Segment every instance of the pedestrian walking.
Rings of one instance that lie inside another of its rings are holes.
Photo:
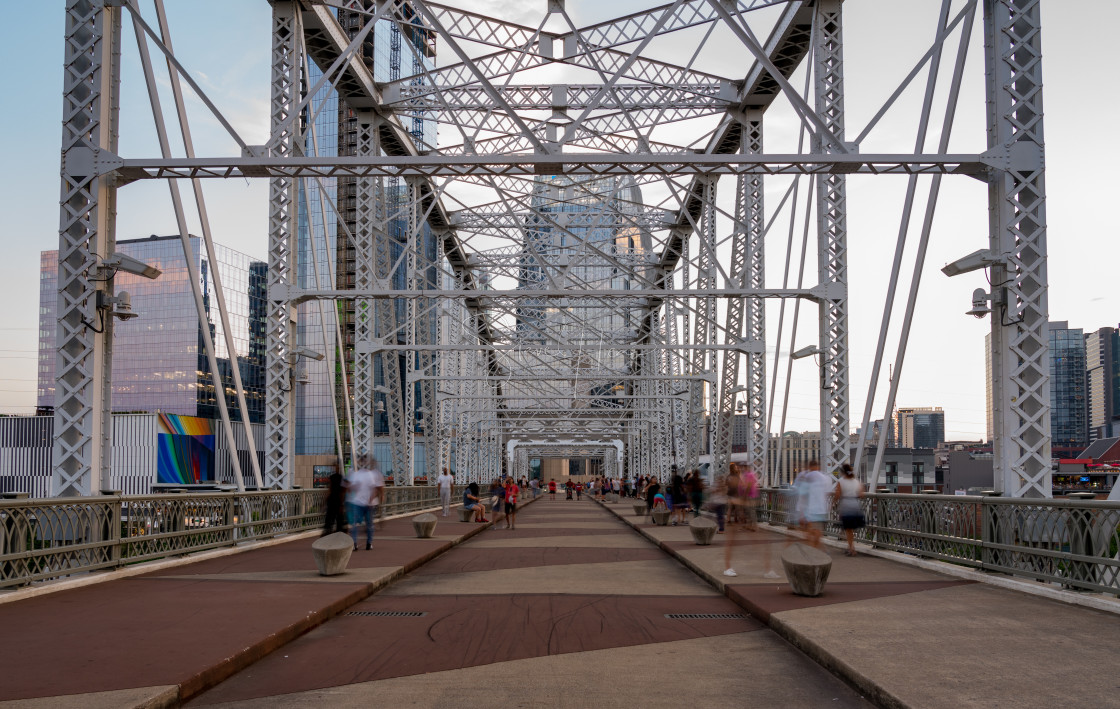
[[[504,493],[504,507],[506,519],[506,528],[513,530],[515,527],[515,519],[518,496],[520,490],[519,486],[515,484],[512,478],[507,478]]]
[[[683,478],[679,473],[674,475],[670,483],[667,499],[671,501],[671,509],[674,526],[684,523],[687,510],[688,501]]]
[[[495,523],[495,529],[502,513],[502,508],[504,500],[504,487],[501,481],[497,478],[493,480],[489,489],[489,503],[492,513],[492,518]]]
[[[866,522],[859,499],[865,495],[862,483],[854,477],[852,466],[846,463],[842,467],[842,476],[838,482],[838,493],[836,497],[836,506],[846,538],[848,548],[846,554],[853,557],[857,555],[854,545],[854,539],[855,531],[864,527]]]
[[[660,485],[657,480],[651,477],[645,489],[646,509],[646,516],[649,516],[653,508],[655,497],[659,495],[660,491]]]
[[[557,485],[555,479],[550,479],[548,486],[550,500],[554,501],[556,497]]]
[[[757,531],[758,509],[760,497],[760,486],[758,478],[754,471],[748,467],[740,476],[741,498],[743,502],[743,513],[745,517],[745,523],[749,531]]]
[[[794,483],[797,494],[799,518],[808,543],[815,548],[820,549],[824,523],[827,521],[829,508],[828,497],[835,482],[819,470],[819,461],[811,459],[806,470],[799,474]]]
[[[442,516],[446,517],[449,516],[450,502],[454,482],[454,478],[449,472],[448,468],[443,468],[441,475],[438,477],[437,482],[442,508]]]
[[[691,506],[694,517],[699,517],[701,513],[701,508],[703,503],[704,491],[703,481],[698,470],[694,470],[689,482],[689,493]]]
[[[358,466],[350,475],[347,488],[347,501],[350,509],[351,525],[351,534],[355,550],[357,550],[358,530],[359,524],[364,523],[366,530],[366,550],[371,549],[374,529],[373,523],[384,485],[383,478],[370,457],[366,455],[359,458]]]
[[[325,502],[325,520],[323,536],[338,532],[345,532],[347,528],[345,510],[345,491],[342,474],[337,471],[330,475],[328,490]]]
[[[738,464],[731,463],[729,473],[725,479],[724,495],[726,496],[728,508],[727,537],[724,547],[724,564],[725,568],[723,575],[730,577],[739,576],[732,566],[732,549],[734,545],[736,533],[742,518],[741,478]]]

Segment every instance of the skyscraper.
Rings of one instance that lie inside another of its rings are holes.
[[[1083,330],[1079,328],[1069,328],[1067,321],[1049,322],[1051,405],[1051,440],[1054,457],[1074,457],[1088,445],[1088,438],[1086,386],[1086,351]]]
[[[936,447],[945,440],[945,430],[944,411],[939,407],[913,407],[911,408],[899,408],[896,413],[894,422],[895,438],[901,448],[926,448],[931,449]]]
[[[119,321],[114,325],[111,404],[114,411],[168,413],[219,419],[217,401],[180,237],[176,236],[153,236],[149,238],[117,241],[117,251],[160,269],[163,274],[155,281],[120,271],[114,276],[116,292],[128,291],[137,319]],[[217,264],[210,264],[201,239],[191,236],[192,259],[198,271],[209,330],[212,335],[231,420],[240,420],[232,373],[232,367],[214,297],[214,269],[221,275],[250,421],[259,424],[264,416],[264,331],[267,264],[215,243]],[[38,407],[42,411],[54,405],[58,251],[46,251],[41,254],[39,363],[38,368]]]
[[[1105,327],[1085,335],[1086,366],[1088,397],[1088,421],[1090,441],[1117,436],[1120,428],[1120,337],[1116,328]]]

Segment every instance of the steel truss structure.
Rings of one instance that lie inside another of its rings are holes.
[[[735,411],[747,413],[750,464],[765,469],[787,302],[793,302],[793,335],[802,301],[817,306],[822,464],[833,470],[849,459],[850,416],[847,175],[902,176],[910,185],[866,411],[873,405],[917,181],[932,185],[887,410],[892,406],[941,179],[974,179],[989,186],[992,277],[1000,316],[992,318],[998,485],[1011,496],[1048,496],[1050,470],[1044,170],[1039,0],[941,0],[939,20],[928,50],[855,141],[847,137],[844,79],[844,10],[842,0],[676,0],[608,21],[578,27],[562,0],[542,0],[539,25],[521,24],[426,0],[272,0],[271,136],[265,145],[246,144],[175,56],[161,0],[155,0],[158,31],[133,0],[67,0],[55,466],[55,492],[64,495],[95,493],[105,465],[112,322],[96,333],[98,293],[114,287],[97,269],[113,248],[116,191],[135,181],[192,179],[199,200],[206,180],[242,178],[269,180],[266,439],[263,486],[287,487],[292,481],[296,305],[303,302],[354,300],[354,341],[327,332],[322,347],[342,352],[339,456],[369,455],[375,440],[374,411],[385,410],[397,483],[412,481],[416,441],[423,441],[428,470],[451,466],[468,482],[527,470],[529,457],[601,456],[607,475],[667,475],[672,465],[693,467],[708,452],[718,474],[728,469]],[[145,54],[154,47],[176,84],[184,80],[241,147],[240,155],[120,156],[117,147],[121,26],[127,15]],[[314,289],[295,284],[300,187],[336,177],[353,178],[356,221],[347,229],[333,200],[321,208],[340,217],[339,248],[354,249],[354,274],[316,273]],[[949,153],[948,144],[974,19],[980,14],[986,39],[988,144],[972,153]],[[860,148],[910,85],[923,75],[927,96],[948,95],[940,145],[926,147],[926,128],[937,110],[926,100],[915,146],[868,154]],[[357,153],[337,158],[312,149],[311,96],[330,85],[357,122]],[[362,51],[378,22],[411,39],[393,50],[439,57],[434,67],[379,83]],[[783,283],[767,283],[767,235],[778,221],[789,224]],[[767,154],[763,131],[776,111],[796,123],[798,143]],[[767,298],[781,302],[772,384],[767,387]],[[804,224],[800,275],[791,286],[795,233]],[[955,68],[949,87],[937,83],[943,55]],[[439,123],[438,140],[414,128],[420,117]],[[803,284],[809,253],[816,253],[815,283]],[[786,196],[766,204],[767,185]],[[339,12],[358,21],[344,28]]]

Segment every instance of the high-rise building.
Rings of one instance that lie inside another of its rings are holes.
[[[1086,367],[1088,398],[1088,413],[1089,441],[1120,435],[1120,333],[1116,328],[1105,327],[1085,335]]]
[[[1067,321],[1049,322],[1051,406],[1051,443],[1054,457],[1074,457],[1088,445],[1088,433],[1086,385],[1086,345],[1083,330],[1079,328],[1070,328]]]
[[[894,419],[894,427],[895,439],[899,447],[929,449],[935,448],[945,440],[945,430],[944,411],[939,407],[913,407],[897,409]]]
[[[111,410],[123,412],[158,412],[219,419],[217,400],[181,241],[179,236],[153,236],[149,238],[117,241],[117,251],[160,269],[163,274],[155,281],[120,271],[113,278],[116,292],[128,291],[133,310],[139,317],[114,323]],[[199,275],[208,327],[212,336],[230,418],[240,421],[230,359],[214,294],[214,270],[220,274],[250,420],[259,424],[264,418],[264,371],[267,264],[215,243],[216,265],[209,262],[201,238],[191,236],[191,257]],[[37,404],[41,412],[53,407],[55,394],[58,251],[46,251],[41,253],[38,384]]]

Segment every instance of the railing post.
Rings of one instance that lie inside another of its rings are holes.
[[[109,556],[108,560],[114,562],[114,566],[121,566],[122,552],[121,524],[123,516],[123,499],[121,490],[103,489],[99,491],[101,495],[115,497],[114,501],[109,510],[108,518],[102,528],[102,541],[108,544]]]

